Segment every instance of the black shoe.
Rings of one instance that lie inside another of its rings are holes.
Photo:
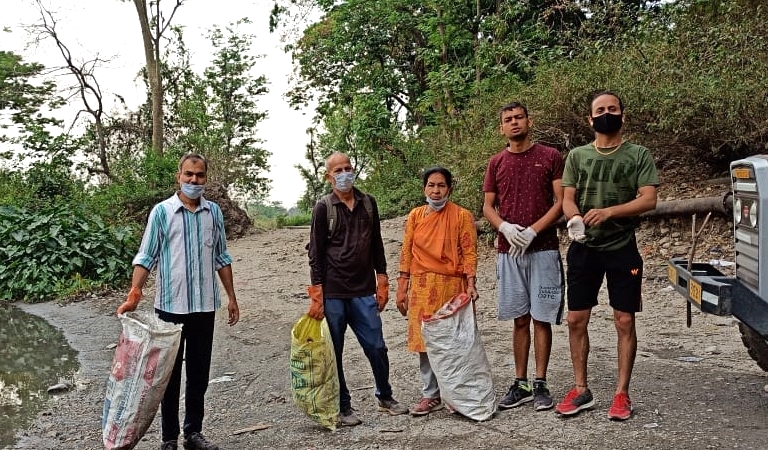
[[[184,449],[189,450],[221,450],[218,446],[208,441],[202,434],[197,432],[194,432],[188,435],[185,434],[184,441]]]
[[[168,440],[170,441],[165,441],[161,443],[160,448],[160,450],[178,450],[178,445],[177,440]]]
[[[534,400],[534,396],[530,385],[526,382],[520,382],[520,380],[515,380],[514,384],[509,389],[506,395],[501,400],[497,406],[501,409],[508,409],[513,408]]]
[[[541,411],[551,409],[554,405],[553,399],[551,397],[546,381],[540,380],[534,380],[533,384],[534,404],[534,411]]]

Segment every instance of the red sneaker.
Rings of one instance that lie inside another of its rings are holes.
[[[429,414],[431,412],[439,410],[443,408],[440,397],[435,398],[423,398],[414,406],[410,409],[411,415],[416,416],[420,416]]]
[[[631,401],[627,393],[622,392],[615,395],[611,406],[608,412],[608,418],[612,420],[618,420],[622,421],[630,418],[633,410]]]
[[[583,410],[593,407],[595,403],[591,392],[588,388],[583,394],[578,392],[577,388],[572,388],[566,395],[562,402],[559,403],[556,407],[556,412],[565,416],[573,415]]]

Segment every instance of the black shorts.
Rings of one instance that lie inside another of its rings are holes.
[[[620,249],[611,251],[597,251],[577,242],[572,242],[568,249],[566,259],[567,297],[568,309],[576,311],[590,309],[598,304],[598,295],[604,276],[607,281],[607,287],[610,306],[619,311],[633,313],[642,311],[642,303],[641,292],[643,272],[643,261],[637,249],[636,241]]]

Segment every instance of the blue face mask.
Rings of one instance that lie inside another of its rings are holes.
[[[197,199],[201,197],[205,189],[204,185],[198,185],[187,183],[182,183],[180,189],[183,194],[187,197],[191,199]]]
[[[439,200],[434,200],[432,199],[428,196],[426,196],[426,200],[429,205],[433,210],[438,211],[439,211],[444,207],[448,200],[448,197],[445,197]]]
[[[344,193],[348,192],[351,190],[355,180],[355,172],[343,172],[338,174],[334,175],[335,183],[335,188]]]

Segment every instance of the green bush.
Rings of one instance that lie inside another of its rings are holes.
[[[278,229],[279,228],[290,226],[303,226],[311,224],[311,214],[297,214],[293,215],[280,215],[276,216],[276,221]]]
[[[124,284],[130,271],[131,259],[138,244],[138,232],[130,226],[108,226],[99,217],[88,214],[81,208],[63,204],[55,206],[46,206],[33,211],[11,206],[0,207],[0,301],[14,301],[39,302],[63,298],[88,290],[118,286]]]
[[[422,184],[422,174],[424,169],[439,164],[446,165],[437,159],[433,150],[421,141],[409,142],[404,141],[397,145],[400,156],[382,155],[375,170],[357,183],[359,188],[375,197],[381,219],[388,219],[407,214],[412,208],[424,204],[424,196]],[[454,171],[453,167],[448,169]]]
[[[30,204],[32,201],[32,195],[24,180],[23,173],[4,170],[0,172],[0,205],[6,205],[21,206]]]
[[[111,224],[128,224],[133,223],[145,226],[149,213],[154,205],[171,196],[175,190],[172,185],[164,189],[152,188],[145,184],[138,182],[130,182],[121,184],[110,184],[95,188],[87,200],[87,204],[95,214],[103,218]]]
[[[171,196],[175,191],[178,154],[166,154],[158,157],[154,152],[149,152],[131,164],[130,160],[121,160],[113,165],[115,180],[110,183],[97,185],[90,190],[89,195],[85,200],[92,211],[112,224],[135,223],[142,225],[146,224],[147,216],[154,205]]]

